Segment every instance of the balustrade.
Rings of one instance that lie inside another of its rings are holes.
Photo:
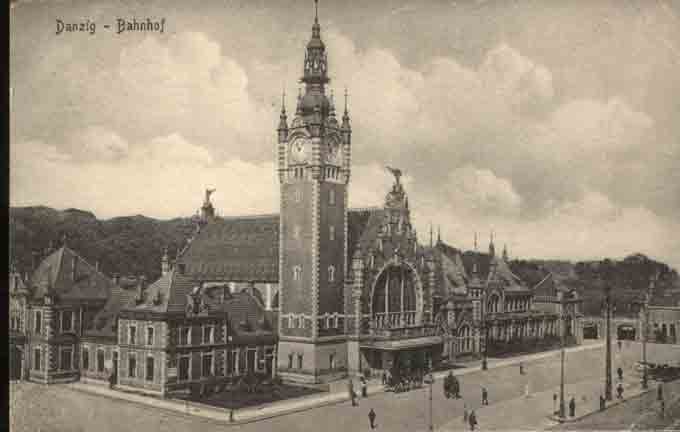
[[[406,311],[404,312],[376,313],[373,317],[373,329],[385,329],[416,326],[416,311]]]

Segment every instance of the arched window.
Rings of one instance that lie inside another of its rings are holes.
[[[302,276],[302,267],[299,265],[293,267],[293,279],[297,281],[301,280]]]
[[[334,282],[335,278],[335,267],[332,265],[330,265],[328,269],[328,278],[329,282]]]

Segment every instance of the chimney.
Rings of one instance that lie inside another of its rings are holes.
[[[146,279],[144,275],[140,275],[138,279],[137,291],[137,295],[136,297],[137,303],[140,303],[144,301],[144,294],[146,287]]]

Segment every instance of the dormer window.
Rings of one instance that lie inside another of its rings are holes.
[[[296,282],[297,281],[301,280],[302,276],[302,266],[298,265],[293,267],[293,278]]]

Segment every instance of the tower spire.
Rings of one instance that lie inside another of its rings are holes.
[[[334,93],[333,89],[331,89],[329,101],[330,102],[329,113],[330,116],[335,117],[335,108]]]
[[[430,224],[430,247],[433,247],[433,225],[431,221]]]
[[[491,230],[490,235],[489,254],[492,259],[495,255],[494,236],[493,230]]]
[[[474,250],[476,253],[478,249],[477,240],[477,233],[475,230],[474,235]]]
[[[437,234],[437,242],[438,244],[441,243],[441,227],[442,226],[438,225]]]
[[[315,24],[318,24],[318,0],[314,0],[315,6]]]

